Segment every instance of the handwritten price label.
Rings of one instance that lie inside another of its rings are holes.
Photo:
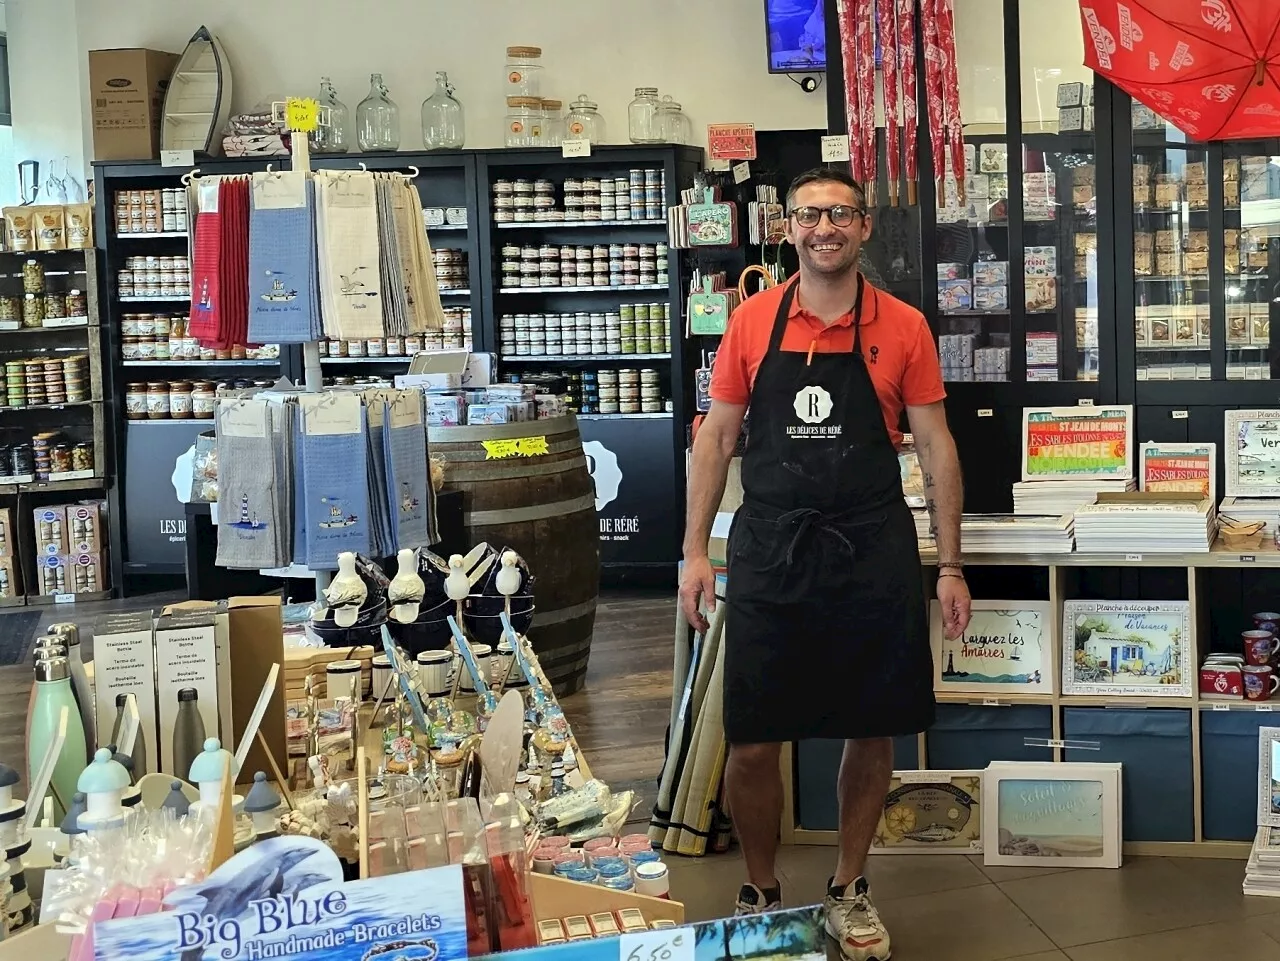
[[[693,933],[691,929],[670,928],[654,931],[648,931],[622,935],[619,940],[619,961],[694,961],[695,954]]]
[[[512,439],[492,440],[481,441],[486,453],[486,459],[501,459],[513,457],[529,457],[549,454],[548,442],[545,436],[537,436]]]
[[[307,133],[314,131],[318,127],[319,117],[319,105],[316,100],[308,98],[290,98],[286,101],[285,120],[285,127],[291,131]]]

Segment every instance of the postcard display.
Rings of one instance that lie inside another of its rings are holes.
[[[1253,852],[1280,866],[1280,821],[1252,826],[1239,812],[1251,810],[1253,738],[1280,698],[1273,659],[1280,654],[1280,613],[1244,616],[1246,656],[1209,632],[1208,568],[1280,568],[1273,535],[1280,529],[1280,410],[1229,411],[1221,449],[1217,443],[1134,442],[1132,408],[1122,405],[1024,409],[1023,475],[1014,492],[1021,509],[1013,515],[965,515],[962,522],[965,555],[974,585],[1027,582],[981,568],[1046,568],[1047,589],[1009,596],[976,590],[971,622],[961,638],[945,639],[936,601],[929,616],[938,720],[928,732],[895,743],[895,781],[874,845],[877,853],[990,849],[1002,821],[992,781],[972,782],[998,762],[1119,764],[1114,793],[1125,854],[1175,854],[1190,843],[1217,856],[1246,858],[1255,835],[1276,833],[1274,851],[1258,843]],[[826,811],[803,796],[826,777],[827,755],[804,744],[794,755],[812,768],[798,778],[797,819],[784,834],[789,843],[826,843],[835,837]],[[924,511],[915,510],[925,568],[937,560]],[[1227,470],[1221,519],[1216,509],[1219,448]],[[1099,596],[1088,585],[1108,582],[1140,590]],[[1238,535],[1238,520],[1266,523],[1261,533]],[[1264,766],[1258,804],[1269,806],[1269,769]],[[1058,517],[1035,512],[1062,509]]]

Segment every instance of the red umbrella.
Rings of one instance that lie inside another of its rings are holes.
[[[1280,3],[1275,0],[1159,0],[1080,0],[1087,65],[1192,137],[1201,140],[1250,139],[1280,135]]]

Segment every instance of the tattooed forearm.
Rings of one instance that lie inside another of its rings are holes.
[[[938,529],[937,522],[936,503],[933,498],[927,498],[925,504],[929,517],[929,535],[936,539]]]
[[[929,516],[929,533],[935,540],[939,557],[948,561],[958,560],[961,555],[960,530],[963,497],[959,461],[950,434],[944,431],[940,436],[927,439],[917,438],[917,450],[921,465],[926,508]]]

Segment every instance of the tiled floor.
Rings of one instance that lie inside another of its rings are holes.
[[[1280,961],[1280,899],[1246,898],[1240,892],[1244,862],[1200,859],[1133,858],[1120,870],[1072,870],[983,867],[981,856],[878,856],[871,858],[868,873],[873,898],[892,936],[894,961],[1046,961],[1068,959],[1075,961]],[[667,858],[672,874],[672,895],[684,901],[691,921],[725,916],[744,877],[737,851],[702,859]],[[778,870],[786,904],[799,905],[819,902],[835,861],[834,847],[797,846],[781,848]]]

